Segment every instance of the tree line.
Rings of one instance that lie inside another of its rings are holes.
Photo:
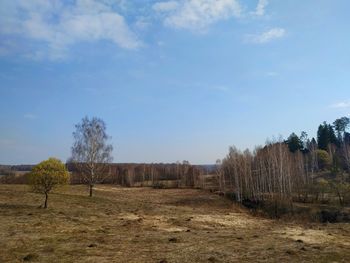
[[[216,178],[217,186],[222,193],[231,193],[238,202],[249,200],[255,202],[274,202],[277,208],[279,202],[292,203],[294,199],[306,202],[312,198],[316,201],[325,201],[331,193],[337,197],[341,206],[350,201],[350,186],[349,182],[350,162],[350,134],[348,130],[350,122],[349,118],[343,117],[330,124],[324,122],[318,127],[317,138],[309,138],[305,131],[299,136],[293,133],[285,141],[281,138],[271,141],[267,141],[264,147],[256,147],[254,151],[246,150],[242,152],[234,147],[230,147],[229,152],[223,160],[217,162]],[[158,164],[137,164],[111,165],[113,147],[110,142],[111,138],[106,132],[106,124],[102,119],[85,117],[76,125],[73,134],[74,141],[71,150],[71,156],[65,165],[56,159],[52,158],[35,166],[30,174],[29,180],[34,190],[45,195],[45,207],[47,203],[47,198],[50,191],[57,186],[69,182],[85,184],[89,186],[89,196],[93,195],[94,185],[101,183],[114,183],[127,186],[150,186],[161,188],[166,186],[166,181],[171,182],[170,187],[200,187],[204,185],[203,170],[186,162],[166,165]]]
[[[235,198],[239,203],[248,200],[254,202],[269,202],[274,204],[276,209],[280,203],[292,204],[293,200],[304,201],[320,201],[320,199],[336,197],[341,205],[350,202],[350,180],[349,176],[350,168],[350,135],[347,131],[350,121],[346,116],[334,121],[333,125],[324,122],[318,127],[317,138],[309,139],[306,133],[302,132],[300,137],[293,133],[285,141],[281,138],[271,141],[267,141],[265,146],[256,148],[253,152],[246,150],[242,152],[234,147],[230,147],[229,152],[223,160],[217,162],[217,171],[220,190],[225,193],[233,193]]]

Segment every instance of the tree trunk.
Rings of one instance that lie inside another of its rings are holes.
[[[342,196],[340,192],[338,190],[337,193],[339,201],[340,206],[344,206],[344,204]]]
[[[47,206],[48,198],[48,193],[45,193],[45,200],[44,207],[46,210]]]
[[[89,196],[92,197],[93,186],[91,183],[89,186],[90,191],[89,192]]]

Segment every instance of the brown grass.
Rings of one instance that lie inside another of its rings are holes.
[[[224,198],[199,190],[183,189],[120,188],[112,186],[101,185],[96,187],[95,197],[88,198],[86,186],[69,186],[49,195],[49,209],[38,209],[43,200],[42,196],[30,192],[28,187],[21,185],[0,185],[0,262],[154,262],[348,262],[350,255],[350,224],[301,224],[270,220],[254,217]]]

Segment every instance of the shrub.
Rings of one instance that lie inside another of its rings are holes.
[[[338,198],[339,202],[340,205],[343,206],[349,203],[350,203],[350,184],[346,182],[331,182],[331,188],[334,193]]]
[[[330,186],[328,181],[322,178],[315,182],[315,188],[314,186],[316,201],[320,200],[322,203],[326,203],[330,200],[328,199],[327,198],[327,193],[331,192],[330,191]]]
[[[332,163],[332,161],[327,151],[323,150],[317,150],[317,155],[319,168],[325,170],[330,168]]]
[[[69,181],[69,174],[64,164],[59,160],[54,158],[50,158],[47,160],[42,162],[35,166],[30,174],[30,178],[29,181],[34,191],[40,193],[44,194],[45,196],[44,208],[47,208],[48,195],[51,190],[57,186],[65,184]]]
[[[160,182],[156,182],[153,184],[153,188],[156,189],[162,189],[166,188],[164,184]]]

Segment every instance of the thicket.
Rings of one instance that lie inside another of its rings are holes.
[[[229,152],[218,166],[219,183],[220,191],[232,193],[237,202],[257,207],[263,206],[271,215],[278,216],[288,211],[293,211],[295,202],[332,204],[336,203],[340,206],[350,205],[350,135],[347,131],[350,121],[346,116],[335,121],[332,125],[324,123],[318,127],[317,139],[309,139],[304,131],[300,137],[293,132],[286,141],[281,139],[267,142],[264,147],[258,147],[252,152],[248,150],[242,152],[231,146]]]

